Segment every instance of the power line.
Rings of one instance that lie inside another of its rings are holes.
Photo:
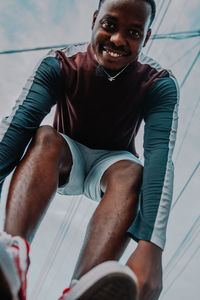
[[[191,117],[184,133],[184,135],[181,143],[179,147],[176,155],[175,162],[176,162],[182,150],[183,145],[185,140],[187,136],[194,117],[196,111],[200,102],[200,97],[197,101],[196,105],[194,107]],[[197,62],[200,55],[200,51],[198,51],[197,56],[196,54],[195,58],[187,72],[181,84],[180,83],[180,87],[181,89],[184,85],[191,72],[193,68]]]
[[[20,49],[10,50],[0,51],[0,54],[10,54],[19,53],[33,51],[38,51],[51,49],[58,48],[64,48],[71,45],[72,44],[62,44],[60,45],[45,46],[43,47],[30,48]]]
[[[198,60],[198,59],[200,55],[200,51],[199,51],[196,56],[188,71],[185,76],[181,84],[180,83],[180,87],[181,89],[184,85],[192,70]]]
[[[38,295],[39,295],[46,279],[49,273],[53,263],[62,244],[64,239],[66,236],[68,232],[74,217],[82,200],[82,196],[77,200],[79,201],[75,201],[72,198],[69,208],[66,213],[61,224],[57,234],[52,243],[51,247],[45,260],[45,262],[42,269],[41,270],[34,288],[31,299],[38,299]]]
[[[164,1],[160,0],[158,0],[158,2],[156,6],[157,6],[157,10],[156,14],[157,16],[160,12],[160,10],[161,10],[164,3]],[[161,5],[159,4],[161,3]],[[160,5],[160,8],[159,6]]]
[[[155,24],[157,20],[158,19],[161,12],[163,8],[165,1],[162,0],[162,3],[160,0],[161,4],[159,8],[159,4],[160,4],[159,2],[157,6],[158,8],[158,9],[156,13],[156,18],[154,22]],[[155,32],[155,34],[157,34],[159,29],[159,26],[158,26]]]
[[[181,197],[187,187],[191,180],[193,176],[194,176],[200,165],[200,161],[199,161],[196,166],[192,172],[192,173],[189,177],[187,181],[179,194],[177,198],[174,202],[172,206],[171,211],[172,211]]]
[[[198,37],[200,36],[200,30],[194,30],[192,31],[176,32],[174,32],[166,34],[158,34],[152,35],[151,39],[172,39],[179,40],[191,38]]]
[[[188,250],[197,238],[200,232],[200,214],[195,220],[188,232],[176,250],[164,269],[164,281],[165,279],[165,282],[169,275],[174,269],[178,263]],[[196,254],[196,250],[189,259],[175,278],[171,282],[168,287],[164,291],[162,294],[161,298],[163,298],[172,286],[174,283],[183,272],[191,261],[192,257]]]
[[[90,218],[89,216],[88,218],[88,214],[90,214],[94,212],[94,208],[93,205],[89,204],[90,208],[90,210],[88,207],[85,202],[84,207],[84,211],[82,207],[81,214],[81,220],[80,218],[79,222],[80,223],[76,222],[76,226],[82,231],[84,228],[84,233],[87,227],[85,223],[89,223],[88,222]],[[66,265],[67,264],[62,262],[64,261],[63,260],[60,260],[58,265],[57,263],[57,269],[64,274],[68,275],[66,274],[68,274],[70,270],[67,270]],[[73,244],[68,242],[65,248],[65,250],[69,257],[72,257],[74,253],[74,249]],[[52,276],[51,282],[50,286],[57,288],[57,282],[56,284],[57,277],[57,273],[55,272],[54,276]],[[65,279],[65,284],[67,283]],[[92,206],[93,208],[92,210],[91,208]],[[63,276],[67,277],[65,275]],[[96,202],[95,204],[97,204]]]
[[[156,11],[157,17],[158,15],[162,9],[165,2],[166,1],[160,0],[158,0],[158,2],[156,6],[157,6],[157,13]]]
[[[181,6],[180,5],[176,8],[178,9],[177,13],[178,17],[172,22],[174,23],[170,25],[171,29],[170,32],[175,32],[177,29],[177,25],[179,29],[178,23],[180,25],[181,20],[182,20],[185,15],[184,14],[185,8],[188,3],[188,1],[186,0],[182,0],[182,2],[183,2]],[[166,42],[163,42],[159,44],[159,49],[156,48],[158,47],[154,47],[155,50],[157,54],[157,57],[163,56],[163,52],[164,53],[169,51],[169,43],[167,39]],[[174,49],[173,48],[172,53],[170,52],[171,55],[173,52],[174,50],[176,54],[176,50]],[[171,9],[170,11],[169,15],[171,13]],[[166,22],[164,23],[167,23],[167,19]],[[170,24],[169,21],[168,23]],[[173,2],[172,4],[174,4]],[[200,29],[199,27],[198,29]],[[171,26],[172,25],[174,26]]]
[[[174,284],[176,281],[182,274],[185,270],[189,264],[194,258],[200,249],[200,244],[196,249],[191,255],[189,259],[182,268],[175,278],[164,292],[162,295],[162,298],[167,294],[170,289]]]
[[[173,270],[176,266],[177,264],[180,260],[185,254],[190,247],[191,245],[198,235],[200,231],[200,215],[199,215],[194,222],[177,249],[176,250],[164,269],[164,274],[165,280],[167,279],[169,275]]]
[[[178,157],[179,157],[182,150],[183,145],[187,136],[191,125],[196,112],[200,103],[200,98],[198,98],[198,99],[195,106],[194,107],[192,114],[187,126],[185,131],[184,134],[183,138],[177,151],[176,158],[175,157],[175,162],[177,161]]]
[[[200,36],[200,30],[195,30],[197,31],[192,31],[178,32],[163,34],[155,34],[150,37],[150,39],[154,40],[157,39],[172,39],[179,40],[192,38]],[[18,53],[35,51],[48,50],[56,48],[64,48],[70,46],[74,44],[62,44],[58,45],[55,45],[39,47],[32,48],[16,49],[10,50],[6,50],[0,51],[0,55],[7,54],[11,54]],[[83,43],[78,43],[81,44]]]
[[[166,15],[171,3],[171,0],[169,0],[169,1],[165,10],[163,14],[156,30],[156,34],[157,34],[161,26]],[[146,52],[146,56],[148,54],[152,46],[153,42],[153,39],[150,43]],[[163,5],[165,1],[164,0],[161,8],[162,10]]]
[[[170,68],[174,67],[177,63],[178,63],[185,57],[193,51],[196,47],[200,45],[200,41],[198,41],[198,42],[185,52],[184,52],[182,56],[181,56],[172,63],[169,67]]]

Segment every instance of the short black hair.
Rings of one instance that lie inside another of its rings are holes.
[[[154,20],[156,13],[156,4],[154,0],[141,0],[144,1],[148,2],[151,6],[151,11],[152,9],[151,15],[149,27],[150,27]],[[102,5],[105,1],[106,0],[99,0],[98,11],[99,11]]]

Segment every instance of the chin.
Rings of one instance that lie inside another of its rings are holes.
[[[107,62],[106,60],[106,62],[102,60],[100,60],[100,64],[105,68],[109,70],[113,70],[113,71],[117,70],[116,71],[121,69],[125,67],[129,62],[123,63],[111,62]]]
[[[115,71],[119,70],[123,68],[128,64],[131,63],[132,60],[129,59],[115,58],[114,57],[110,59],[108,57],[104,57],[104,55],[100,52],[98,52],[98,54],[96,56],[99,63],[105,68],[109,70],[111,70]]]
[[[121,66],[115,65],[103,65],[104,68],[111,71],[116,71],[120,70],[126,66],[127,65],[119,65]]]
[[[105,59],[101,56],[103,55],[98,55],[97,58],[99,63],[105,68],[111,70],[118,70],[124,67],[127,63],[123,63],[123,62],[116,61]]]

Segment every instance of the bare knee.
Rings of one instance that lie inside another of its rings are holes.
[[[63,139],[60,135],[53,127],[46,125],[45,126],[41,126],[36,132],[35,136],[33,140],[34,145],[43,148],[47,148],[49,151],[54,150],[63,146],[64,146],[64,143]]]
[[[121,160],[112,165],[107,169],[103,175],[101,182],[101,187],[103,192],[105,192],[107,188],[109,188],[126,191],[129,192],[134,192],[138,193],[140,189],[142,178],[143,167],[139,164],[135,162],[128,160]]]
[[[45,159],[49,160],[54,161],[59,171],[59,185],[62,185],[66,180],[68,176],[72,166],[72,155],[69,147],[67,143],[63,137],[52,127],[47,125],[44,126],[41,126],[37,131],[34,138],[32,144],[31,148],[32,147],[43,156],[45,155]]]

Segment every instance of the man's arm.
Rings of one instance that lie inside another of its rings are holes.
[[[139,288],[141,292],[140,296],[140,300],[150,299],[154,300],[158,299],[162,284],[161,280],[162,276],[161,258],[163,249],[165,244],[167,223],[172,199],[173,185],[173,168],[172,155],[176,139],[177,123],[178,119],[177,112],[179,96],[179,91],[175,80],[168,77],[159,79],[153,89],[147,105],[144,118],[145,122],[144,143],[144,164],[143,179],[139,211],[135,221],[129,230],[129,232],[135,239],[139,241],[137,249],[130,258],[128,263],[135,271],[139,279]]]
[[[162,249],[164,248],[166,236],[166,228],[172,199],[173,185],[173,167],[172,156],[176,138],[177,126],[178,118],[177,113],[179,96],[179,92],[175,81],[168,77],[160,78],[155,85],[149,98],[144,117],[145,122],[144,137],[144,165],[139,212],[136,219],[128,231],[136,240],[145,240],[153,243]]]
[[[50,112],[51,108],[56,102],[59,96],[60,86],[61,82],[60,77],[61,76],[59,60],[53,54],[44,58],[36,67],[32,76],[28,80],[23,90],[14,107],[10,116],[3,119],[0,125],[0,196],[4,179],[13,169],[19,161],[23,154],[24,150],[45,116]]]

